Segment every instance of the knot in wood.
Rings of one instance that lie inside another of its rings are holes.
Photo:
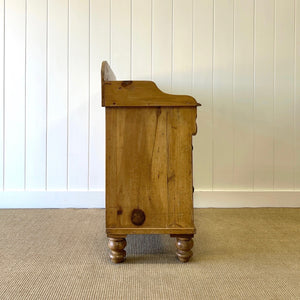
[[[143,224],[145,220],[145,214],[143,210],[139,209],[134,209],[132,212],[131,216],[131,220],[133,224],[139,226]]]
[[[126,87],[132,84],[132,81],[123,81],[121,84],[121,86],[125,88]]]

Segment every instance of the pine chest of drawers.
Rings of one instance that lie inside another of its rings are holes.
[[[101,71],[102,81],[102,105],[106,110],[106,232],[109,240],[110,256],[111,260],[116,263],[124,261],[126,254],[126,235],[131,234],[168,234],[176,238],[177,257],[183,262],[187,262],[192,255],[193,237],[195,233],[195,228],[193,220],[193,191],[192,168],[192,135],[197,134],[196,117],[198,104],[192,97],[166,94],[159,90],[153,81],[117,81],[107,62],[103,62]]]

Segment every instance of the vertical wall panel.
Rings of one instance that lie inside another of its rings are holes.
[[[67,161],[67,128],[68,114],[67,110],[68,96],[68,0],[48,0],[48,87],[47,124],[47,188],[50,190],[63,190],[67,188],[67,170],[68,166]]]
[[[26,189],[45,189],[46,173],[46,84],[46,63],[47,59],[46,55],[47,35],[47,0],[27,0],[27,30],[26,43],[27,47],[26,52],[26,137]]]
[[[1,0],[0,3],[0,190],[4,189],[3,188],[3,170],[4,172],[3,166],[4,168],[3,161],[4,139],[3,133],[4,127],[3,128],[4,120],[4,109],[3,111],[4,105],[4,61],[5,57],[4,46],[5,39],[4,30],[4,21],[5,23],[4,16],[5,18],[4,9],[4,0]]]
[[[101,107],[101,66],[102,60],[106,60],[110,63],[110,0],[91,0],[90,3],[90,131],[89,164],[89,189],[104,189],[105,183],[105,109]]]
[[[192,94],[201,105],[203,106],[198,109],[197,116],[197,135],[193,138],[194,148],[193,154],[194,166],[194,186],[199,189],[204,190],[212,190],[212,80],[213,70],[212,66],[213,62],[213,1],[209,0],[195,0],[193,7],[193,87]]]
[[[89,0],[70,0],[69,15],[69,132],[68,155],[68,185],[70,189],[88,189],[88,152],[89,118]]]
[[[290,189],[294,187],[294,131],[293,133],[294,125],[293,105],[294,103],[294,19],[294,0],[277,0],[275,14],[276,18],[275,33],[275,80],[274,109],[274,189]]]
[[[105,116],[101,101],[100,67],[103,60],[109,61],[118,79],[153,79],[164,92],[185,94],[192,94],[203,106],[198,109],[198,133],[194,140],[194,189],[207,190],[287,190],[300,189],[300,68],[300,4],[299,0],[186,0],[6,0],[0,0],[0,82],[0,189],[14,190],[33,189],[64,190],[68,189],[103,190],[105,185]]]
[[[132,79],[145,80],[150,80],[151,78],[152,66],[151,68],[152,62],[151,40],[152,12],[151,0],[133,0],[132,3]]]
[[[193,36],[193,26],[192,22],[193,10],[192,12],[193,7],[192,0],[183,1],[179,0],[174,0],[173,3],[173,62],[172,85],[172,92],[176,94],[177,93],[181,93],[190,94],[192,90],[192,77],[193,41],[192,42]]]
[[[233,184],[240,189],[253,189],[253,49],[253,25],[254,4],[253,0],[236,0],[234,3],[234,92],[233,90],[234,98],[234,151],[233,149],[234,157]]]
[[[234,140],[233,133],[233,51],[233,1],[227,0],[215,1],[214,38],[214,55],[213,100],[213,184],[213,188],[225,190],[233,188],[233,144]]]
[[[294,150],[295,164],[295,176],[294,181],[295,185],[295,189],[300,189],[300,154],[299,156],[300,150],[300,0],[296,0],[295,3],[295,51],[294,55],[295,59],[295,67],[294,90],[294,119],[295,123],[294,134],[294,138],[295,146]]]
[[[161,0],[153,0],[153,4],[152,11],[153,15],[152,18],[153,22],[152,27],[152,78],[164,92],[171,92],[172,68],[172,31],[172,10],[173,6],[171,0],[159,1]]]
[[[255,82],[254,113],[254,190],[273,190],[273,161],[274,157],[273,142],[273,114],[274,66],[274,0],[267,0],[265,1],[255,1],[255,76],[254,78]]]
[[[25,27],[26,13],[25,0],[10,0],[5,2],[5,125],[5,150],[5,171],[4,188],[8,190],[20,190],[24,189],[25,159]]]
[[[111,64],[114,71],[118,79],[123,79],[128,80],[131,75],[131,10],[131,0],[111,0]]]

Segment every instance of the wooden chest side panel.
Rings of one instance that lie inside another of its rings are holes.
[[[150,227],[159,224],[165,224],[167,212],[167,191],[166,128],[166,114],[161,114],[161,109],[157,108],[146,109],[144,108],[120,108],[112,109],[106,108],[107,124],[107,142],[106,146],[107,152],[107,193],[106,197],[107,201],[106,205],[107,209],[107,227],[135,227],[131,221],[131,214],[133,209],[142,209],[146,215],[146,219],[143,226]]]
[[[192,167],[192,136],[196,131],[196,109],[192,108],[172,108],[174,109],[169,109],[167,123],[167,141],[168,153],[167,157],[168,171],[167,177],[168,185],[168,227],[171,228],[177,227],[182,228],[194,226],[193,221],[193,190]]]
[[[196,108],[167,108],[154,107],[150,108],[106,108],[106,222],[107,228],[178,228],[193,227],[192,175],[191,156],[191,137],[195,128]],[[146,215],[145,222],[140,226],[134,225],[131,221],[131,214],[133,209],[142,209]]]

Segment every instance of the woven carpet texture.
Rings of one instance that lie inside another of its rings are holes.
[[[54,209],[0,210],[0,299],[131,299],[292,299],[300,299],[300,209],[275,208],[244,209],[195,209],[195,223],[197,230],[194,240],[193,257],[189,263],[183,264],[176,259],[174,239],[167,235],[132,235],[127,238],[127,259],[125,263],[115,265],[109,261],[107,242],[105,231],[105,211],[101,209]]]

